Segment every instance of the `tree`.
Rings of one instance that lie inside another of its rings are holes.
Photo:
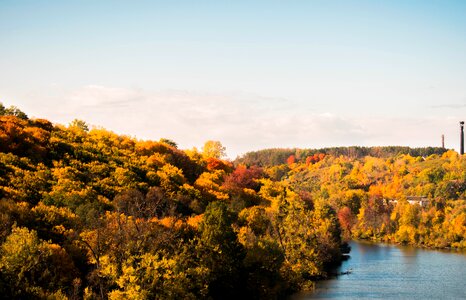
[[[20,156],[27,156],[36,159],[43,157],[50,136],[50,132],[40,128],[32,126],[28,120],[25,120],[13,115],[9,115],[5,116],[0,116],[0,152],[10,152]]]
[[[388,229],[390,221],[389,208],[384,204],[384,200],[380,197],[376,196],[372,196],[361,208],[358,215],[358,226],[362,231],[362,237],[368,238],[372,236],[375,237],[380,237],[380,235],[385,234]]]
[[[214,158],[220,159],[226,156],[226,148],[218,141],[208,140],[210,141],[206,141],[203,147],[202,151],[205,158],[213,157]]]
[[[296,161],[296,159],[295,155],[291,155],[287,158],[286,162],[289,166],[293,165]]]
[[[73,280],[77,275],[76,270],[72,261],[64,249],[57,245],[39,239],[36,231],[25,228],[13,228],[12,232],[7,238],[1,247],[0,268],[1,274],[5,277],[9,291],[12,297],[23,298],[43,298],[62,289],[69,289]]]
[[[233,166],[230,162],[228,162],[212,157],[210,157],[206,159],[207,165],[207,167],[206,165],[208,171],[212,172],[216,170],[222,170],[228,173],[232,172]]]
[[[11,115],[19,118],[24,120],[28,120],[28,116],[25,113],[15,106],[10,106],[9,108],[5,108],[2,103],[0,107],[0,115]]]
[[[238,231],[238,240],[246,248],[246,256],[243,262],[246,274],[248,274],[247,279],[247,294],[252,299],[272,299],[277,297],[277,292],[283,288],[280,271],[284,261],[284,254],[277,240],[269,234],[273,229],[271,219],[265,208],[260,206],[254,206],[242,210],[239,215],[239,224],[243,225]]]
[[[159,176],[160,180],[160,185],[167,195],[174,196],[179,189],[186,181],[182,170],[170,164],[165,164],[161,169],[157,171],[157,175]]]
[[[162,138],[158,141],[161,143],[164,143],[169,145],[175,148],[179,147],[178,146],[177,143],[172,140],[166,138]]]
[[[340,225],[344,232],[345,236],[347,239],[351,238],[351,229],[354,224],[354,217],[350,208],[346,206],[345,206],[339,210],[337,216],[340,223]]]
[[[70,121],[69,127],[74,128],[80,129],[81,130],[85,132],[87,132],[89,131],[89,127],[87,123],[85,121],[77,119],[74,119],[71,123]]]
[[[146,202],[143,194],[139,190],[135,189],[130,189],[122,192],[117,195],[114,199],[114,204],[118,212],[123,213],[129,216],[132,216],[138,218],[142,218],[147,216],[150,211],[147,211]]]
[[[194,186],[198,189],[203,193],[203,197],[207,200],[226,200],[229,198],[227,193],[221,190],[221,184],[226,173],[222,170],[217,170],[213,172],[205,172],[201,174],[194,184]]]
[[[228,210],[226,205],[222,202],[216,201],[209,204],[206,209],[203,219],[199,226],[200,240],[200,244],[198,248],[198,253],[201,260],[201,264],[211,270],[211,283],[209,287],[209,291],[211,296],[216,299],[225,298],[235,298],[238,294],[238,288],[240,279],[239,272],[242,260],[244,256],[244,249],[238,241],[232,226],[236,216]]]
[[[260,189],[260,182],[257,180],[263,176],[263,172],[262,168],[256,166],[252,166],[249,168],[243,165],[239,165],[225,180],[223,187],[227,190],[233,192],[241,192],[244,188],[251,189],[257,191]]]
[[[323,269],[323,261],[319,259],[317,229],[313,221],[313,215],[311,211],[306,210],[303,201],[293,192],[284,189],[283,193],[279,197],[278,206],[274,220],[277,239],[284,254],[285,261],[283,271],[284,274],[292,284],[298,287],[303,287],[307,286],[313,277],[322,275]]]

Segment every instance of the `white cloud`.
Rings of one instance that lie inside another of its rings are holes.
[[[183,148],[201,147],[205,141],[211,139],[219,140],[226,146],[230,159],[248,151],[273,147],[305,147],[312,148],[357,145],[363,146],[378,145],[399,145],[420,146],[439,145],[442,132],[446,135],[447,147],[455,147],[457,124],[458,118],[399,117],[387,116],[378,117],[347,115],[343,116],[330,112],[317,112],[290,100],[243,93],[226,93],[220,94],[179,90],[149,91],[138,89],[109,87],[96,85],[89,85],[68,93],[60,105],[61,114],[51,111],[45,117],[57,122],[53,115],[60,116],[59,121],[67,123],[75,118],[80,118],[93,125],[101,126],[118,133],[131,135],[143,139],[152,139],[157,140],[162,137],[173,139]]]
[[[71,93],[67,100],[69,105],[75,105],[79,107],[88,106],[92,108],[99,108],[111,106],[124,106],[133,105],[144,98],[144,96],[141,91],[134,89],[115,88],[98,85],[90,85],[82,87],[82,88]]]

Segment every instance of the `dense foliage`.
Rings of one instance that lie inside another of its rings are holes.
[[[441,155],[448,150],[438,147],[413,148],[400,146],[367,147],[355,146],[349,147],[335,147],[316,149],[301,149],[297,148],[289,149],[275,148],[249,152],[239,157],[235,161],[236,164],[255,165],[266,167],[276,166],[285,163],[288,158],[293,156],[297,162],[304,162],[310,157],[317,154],[323,154],[333,156],[346,156],[354,159],[369,156],[381,158],[389,158],[404,154],[408,154],[415,157],[420,156],[426,157],[435,154]]]
[[[323,202],[311,202],[293,189],[287,182],[272,178],[260,167],[236,166],[222,159],[225,149],[218,141],[207,141],[202,151],[177,149],[176,143],[167,139],[157,141],[142,141],[100,129],[90,129],[82,120],[75,120],[68,126],[54,125],[46,120],[29,118],[17,108],[5,108],[0,105],[0,291],[3,298],[98,299],[191,299],[205,298],[222,299],[243,297],[273,299],[300,289],[311,288],[314,280],[326,276],[328,267],[340,259],[341,231],[335,210]]]
[[[272,151],[264,157],[281,154],[269,161],[260,158],[261,163],[234,164],[222,159],[225,149],[218,141],[208,141],[202,150],[180,150],[172,140],[142,141],[100,129],[91,129],[83,121],[75,120],[69,126],[53,125],[48,120],[32,119],[15,107],[7,109],[0,105],[0,290],[4,298],[97,299],[210,299],[245,298],[274,299],[298,290],[312,288],[314,280],[327,276],[329,267],[340,260],[342,240],[353,238],[379,240],[433,247],[466,248],[466,159],[455,152],[436,149],[382,148],[376,156],[363,154],[379,148],[361,148],[362,154],[326,151],[292,151],[281,157],[283,151]],[[414,200],[424,200],[421,206]]]
[[[272,177],[281,176],[282,180],[286,181],[289,187],[313,203],[322,201],[334,209],[340,222],[344,237],[387,241],[428,247],[451,248],[466,248],[466,158],[451,150],[440,155],[434,154],[426,157],[401,154],[387,159],[368,156],[361,158],[350,158],[346,156],[327,156],[315,163],[294,163],[269,168],[265,171]]]

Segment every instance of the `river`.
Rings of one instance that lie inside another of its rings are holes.
[[[392,245],[357,242],[350,242],[351,248],[350,259],[344,261],[338,272],[344,272],[350,269],[351,273],[317,283],[316,292],[297,295],[292,299],[406,299],[466,299],[466,254],[462,253],[430,250]]]

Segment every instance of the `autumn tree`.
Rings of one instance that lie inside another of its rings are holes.
[[[54,293],[58,294],[61,290],[71,292],[72,282],[74,278],[78,275],[73,263],[65,250],[56,244],[40,240],[35,231],[30,231],[24,228],[14,228],[1,247],[0,268],[2,276],[7,283],[8,289],[3,291],[16,298],[29,298],[34,297],[43,298]]]
[[[339,210],[337,215],[340,223],[340,225],[344,232],[344,236],[347,240],[351,238],[351,230],[354,223],[355,222],[354,217],[350,208],[346,206]]]
[[[294,164],[296,162],[296,158],[295,155],[291,155],[287,158],[286,162],[289,166]]]
[[[210,141],[206,141],[202,149],[202,153],[205,158],[209,158],[210,157],[220,159],[226,156],[226,148],[218,141],[208,140]]]
[[[262,168],[256,166],[252,166],[248,168],[243,165],[239,165],[231,174],[227,176],[223,185],[224,188],[230,191],[235,191],[239,192],[245,189],[250,189],[256,191],[258,191],[260,187],[260,182],[257,180],[262,177],[264,173],[263,172]]]
[[[294,285],[301,287],[307,287],[312,286],[312,278],[322,275],[323,269],[323,261],[319,260],[319,255],[317,246],[318,242],[316,228],[313,222],[312,212],[306,210],[304,204],[295,193],[284,190],[283,194],[279,196],[278,210],[276,214],[274,227],[276,228],[276,237],[284,254],[284,276],[288,277],[290,282]]]
[[[217,170],[222,170],[228,173],[229,173],[232,171],[233,167],[234,166],[230,163],[217,158],[212,157],[208,157],[206,160],[207,166],[207,170],[211,172]]]

